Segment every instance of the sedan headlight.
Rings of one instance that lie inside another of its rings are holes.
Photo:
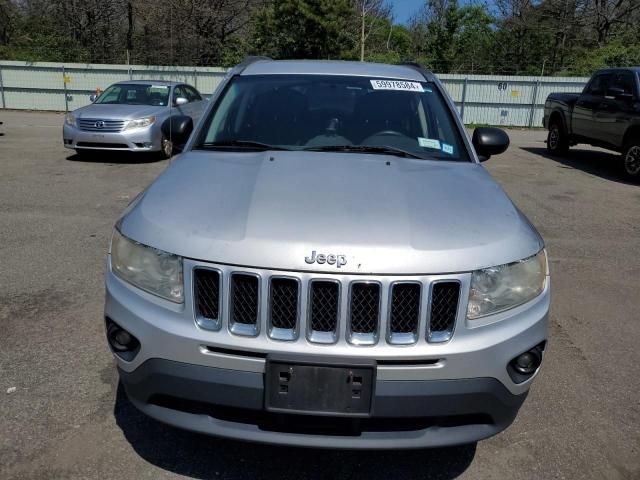
[[[65,123],[70,126],[76,127],[77,126],[77,122],[76,118],[73,114],[69,113],[65,116]]]
[[[173,302],[182,303],[184,299],[183,272],[182,257],[143,245],[127,238],[120,234],[117,229],[113,232],[111,247],[111,266],[114,273],[125,281],[141,289]]]
[[[137,128],[142,128],[147,127],[153,124],[156,120],[155,116],[148,116],[150,117],[145,117],[137,119],[129,120],[125,128],[125,130]]]
[[[468,319],[475,319],[506,310],[518,306],[538,296],[544,289],[547,273],[547,260],[544,248],[538,254],[520,261],[512,263],[475,271],[472,274],[467,315]]]

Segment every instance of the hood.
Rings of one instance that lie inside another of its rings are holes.
[[[116,120],[125,119],[132,119],[161,114],[168,108],[164,106],[132,105],[122,104],[91,104],[78,109],[72,112],[76,118],[107,119],[112,119]]]
[[[409,159],[380,155],[316,152],[269,152],[249,153],[192,151],[181,155],[144,193],[122,219],[120,225],[123,234],[142,243],[186,257],[214,262],[263,268],[341,273],[420,274],[461,272],[512,262],[534,254],[543,246],[540,236],[480,164]],[[318,254],[344,256],[333,264],[312,262],[314,250]]]

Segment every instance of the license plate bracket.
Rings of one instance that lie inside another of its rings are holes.
[[[304,360],[288,357],[277,357],[269,356],[266,363],[265,376],[265,409],[272,412],[335,416],[366,417],[371,416],[372,400],[375,384],[375,362],[368,360],[349,360],[347,364],[341,359]]]

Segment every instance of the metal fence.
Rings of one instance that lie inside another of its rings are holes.
[[[0,107],[10,109],[70,111],[88,104],[90,94],[95,92],[97,88],[104,89],[116,81],[138,79],[176,80],[191,84],[206,95],[211,94],[219,84],[226,73],[226,69],[214,67],[191,67],[124,65],[39,63],[0,61]],[[513,126],[541,126],[544,102],[548,94],[555,91],[566,92],[580,92],[589,79],[580,77],[540,77],[443,74],[438,75],[457,105],[464,122],[468,124],[483,124]]]

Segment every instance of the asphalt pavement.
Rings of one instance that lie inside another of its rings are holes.
[[[54,113],[0,111],[0,188],[0,479],[152,479],[175,478],[220,479],[452,479],[640,479],[640,185],[627,183],[620,172],[618,155],[580,146],[563,158],[551,158],[544,152],[545,131],[508,130],[513,144],[507,153],[484,164],[546,239],[551,266],[553,292],[550,340],[543,368],[515,423],[503,433],[474,445],[438,450],[359,452],[273,447],[216,439],[173,429],[139,414],[119,389],[115,364],[103,338],[104,261],[113,224],[130,200],[165,168],[169,162],[118,154],[80,158],[62,147],[61,134],[63,115]]]

